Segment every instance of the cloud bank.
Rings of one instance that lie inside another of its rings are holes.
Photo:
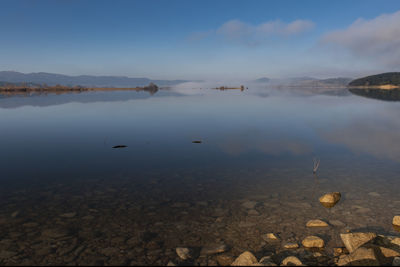
[[[328,44],[337,46],[347,50],[356,57],[365,60],[370,60],[378,63],[384,66],[391,67],[400,67],[400,11],[390,14],[384,14],[370,20],[360,19],[357,20],[346,29],[331,32],[323,36],[321,40],[322,44]]]
[[[268,40],[276,38],[286,38],[304,33],[314,28],[314,22],[307,20],[297,20],[287,23],[277,20],[265,22],[257,25],[254,25],[237,20],[231,20],[224,23],[216,29],[203,32],[194,33],[187,39],[192,40],[198,40],[213,36],[219,37],[226,41],[232,41],[240,43],[255,45],[256,44],[260,44]]]

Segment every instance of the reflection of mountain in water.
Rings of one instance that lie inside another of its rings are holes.
[[[74,92],[70,92],[62,94],[51,94],[53,93],[45,94],[19,95],[8,96],[0,94],[0,108],[16,108],[24,106],[48,106],[59,105],[73,102],[82,103],[103,102],[126,101],[134,99],[145,99],[150,97],[154,94],[144,91],[87,91],[78,93]],[[181,94],[170,91],[158,91],[157,97],[170,96],[178,96]]]
[[[383,89],[349,89],[350,92],[356,95],[362,96],[364,97],[382,100],[387,101],[400,101],[400,90],[396,89],[387,90]]]

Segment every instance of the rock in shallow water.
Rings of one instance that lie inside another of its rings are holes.
[[[360,247],[347,256],[344,256],[339,259],[338,264],[340,266],[350,265],[355,266],[378,266],[380,265],[379,261],[378,261],[373,248],[368,248]]]
[[[258,263],[257,259],[256,258],[251,252],[247,251],[245,252],[244,252],[236,258],[234,262],[230,265],[233,266],[247,266],[252,265]]]
[[[287,243],[282,246],[286,249],[296,249],[300,246],[296,243]]]
[[[281,266],[301,266],[302,264],[302,263],[297,257],[293,256],[288,256],[290,257],[287,257],[282,261]]]
[[[225,252],[229,249],[227,245],[223,244],[215,244],[211,245],[208,246],[204,247],[203,247],[200,254],[203,255],[209,255],[221,253]]]
[[[307,236],[302,242],[303,246],[307,248],[323,248],[324,246],[324,240],[316,236]]]
[[[254,209],[254,208],[257,204],[257,202],[253,201],[247,201],[243,203],[242,204],[241,206],[247,209]]]
[[[394,216],[393,219],[392,224],[396,226],[400,226],[400,216]]]
[[[374,233],[349,233],[345,234],[340,234],[340,236],[344,244],[349,252],[351,253],[364,244],[376,238],[378,236]]]
[[[307,222],[306,226],[309,227],[328,227],[329,225],[325,222],[321,220],[317,219],[315,220],[311,220]]]
[[[341,193],[339,192],[334,192],[332,193],[328,193],[319,198],[320,203],[325,207],[327,208],[331,208],[336,205],[339,201],[341,197]]]
[[[185,260],[190,259],[191,257],[191,252],[189,248],[182,247],[178,247],[177,249],[176,247],[176,252],[180,259]]]

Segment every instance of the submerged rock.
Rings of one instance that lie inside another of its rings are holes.
[[[345,246],[350,253],[351,253],[366,243],[376,238],[378,236],[374,233],[349,233],[345,234],[340,234],[340,236]]]
[[[341,257],[338,262],[339,267],[340,266],[350,265],[361,266],[379,266],[380,264],[376,256],[373,248],[368,248],[360,247],[354,251],[350,254],[346,256]]]
[[[286,249],[296,249],[300,246],[296,243],[286,243],[282,246]]]
[[[331,208],[336,205],[339,201],[341,197],[341,193],[339,192],[334,192],[332,193],[328,193],[319,198],[320,203],[325,207],[327,208]]]
[[[392,266],[400,266],[400,257],[396,257],[393,259]]]
[[[118,145],[111,147],[115,149],[116,148],[125,148],[128,146],[124,145]]]
[[[288,256],[290,257],[287,257],[282,261],[281,266],[301,266],[302,264],[302,263],[297,257],[293,256]]]
[[[307,236],[302,242],[303,246],[307,248],[323,248],[324,246],[324,240],[316,236]]]
[[[180,259],[185,260],[190,259],[191,257],[191,252],[189,248],[183,247],[177,247],[176,249],[176,253]]]
[[[76,212],[72,212],[68,213],[65,213],[60,215],[60,217],[65,218],[72,218],[76,216]]]
[[[311,220],[307,222],[306,226],[309,227],[328,227],[329,225],[325,222],[321,220],[317,219],[315,220]]]
[[[262,239],[265,241],[275,241],[279,240],[277,236],[273,233],[269,233],[262,235]]]
[[[225,252],[229,249],[227,245],[225,244],[215,244],[211,245],[208,246],[204,247],[203,247],[200,253],[202,255],[209,255],[221,253]]]
[[[260,259],[262,260],[259,261],[259,265],[264,266],[277,266],[277,264],[275,264],[272,260],[270,256],[266,256]],[[258,264],[253,264],[256,265]]]
[[[219,255],[218,255],[216,259],[217,259],[217,263],[221,266],[227,266],[231,265],[234,260],[231,256],[223,254]]]
[[[251,252],[247,251],[239,255],[231,265],[232,266],[247,266],[252,265],[258,263],[257,259]]]
[[[254,207],[258,204],[257,203],[256,201],[247,201],[241,204],[243,205],[240,205],[244,208],[249,209],[251,209],[249,210],[256,208]]]
[[[392,224],[395,226],[400,226],[400,216],[394,216],[393,219]]]

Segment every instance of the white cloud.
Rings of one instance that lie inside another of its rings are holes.
[[[228,41],[234,41],[249,44],[259,44],[271,38],[284,37],[288,37],[306,32],[310,30],[314,27],[314,23],[308,20],[296,20],[289,23],[285,23],[279,20],[265,22],[257,25],[254,25],[237,20],[231,20],[226,22],[216,29],[201,33],[194,33],[193,37],[201,37],[205,38],[213,34],[221,37]],[[198,40],[201,38],[193,38]],[[193,39],[191,36],[189,39]]]
[[[364,60],[371,60],[389,67],[400,67],[400,11],[390,14],[384,14],[370,20],[360,19],[357,20],[346,29],[331,32],[323,36],[321,40],[323,44],[332,44],[346,49],[352,53],[355,56]]]

